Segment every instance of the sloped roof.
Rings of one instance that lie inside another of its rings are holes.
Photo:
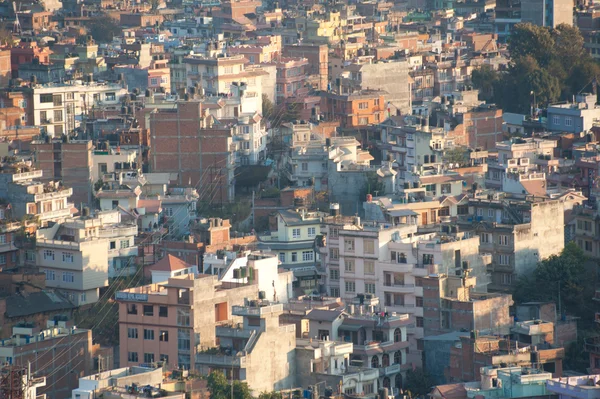
[[[70,310],[75,308],[76,306],[60,294],[55,292],[46,291],[12,295],[6,298],[6,316],[10,318],[15,317],[22,317],[45,312],[65,310]]]
[[[171,254],[167,254],[167,255],[153,265],[149,267],[149,270],[154,271],[175,271],[188,268],[193,267],[193,265],[191,265]]]
[[[338,310],[326,310],[314,309],[307,313],[306,318],[316,321],[321,321],[332,322],[338,318],[344,311]]]

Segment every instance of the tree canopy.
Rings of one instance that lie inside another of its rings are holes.
[[[561,99],[570,99],[573,95],[585,90],[589,90],[594,79],[600,72],[600,67],[583,48],[584,40],[578,28],[565,25],[560,25],[554,29],[521,22],[515,26],[508,43],[511,62],[506,72],[500,73],[494,72],[487,66],[483,66],[472,73],[472,84],[481,91],[483,99],[495,101],[505,112],[529,113],[533,106],[544,107]]]
[[[405,390],[409,393],[408,397],[424,396],[430,393],[432,388],[435,384],[432,378],[426,371],[421,368],[416,368],[418,369],[408,371],[406,377],[404,386]]]
[[[568,242],[559,255],[553,255],[539,262],[531,276],[523,276],[517,283],[514,295],[515,300],[520,303],[530,301],[544,301],[553,300],[558,304],[559,296],[562,309],[565,313],[577,315],[588,315],[587,303],[593,295],[595,280],[591,279],[586,271],[586,263],[587,259],[582,249],[572,242]]]
[[[88,32],[93,38],[97,43],[107,43],[112,41],[114,36],[119,36],[121,33],[121,28],[117,22],[112,18],[108,15],[103,13],[94,18],[90,21],[86,27]]]
[[[211,372],[207,377],[207,386],[210,393],[210,399],[231,399],[231,385],[225,376],[221,371],[216,370]],[[247,383],[237,380],[233,380],[233,399],[252,399],[252,395]]]

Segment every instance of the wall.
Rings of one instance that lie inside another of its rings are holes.
[[[385,100],[390,102],[404,114],[412,112],[411,106],[412,102],[411,97],[411,91],[409,81],[409,66],[407,62],[403,61],[394,61],[392,62],[368,64],[361,67],[362,77],[362,81],[361,85],[363,89],[379,89],[387,92]],[[394,79],[390,80],[393,75]]]

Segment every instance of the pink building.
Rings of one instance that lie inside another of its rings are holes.
[[[308,89],[305,87],[307,82],[309,65],[308,59],[304,58],[280,57],[278,60],[273,62],[277,69],[276,88],[277,103],[280,104],[284,102],[286,98],[293,97],[303,97],[308,95]]]
[[[165,282],[138,287],[118,292],[115,297],[119,305],[120,345],[121,367],[131,366],[159,361],[163,361],[172,366],[182,366],[188,369],[195,368],[194,360],[198,350],[209,348],[216,346],[216,324],[230,320],[232,305],[244,305],[244,298],[258,298],[258,289],[256,283],[236,285],[218,282],[217,276],[190,274],[169,279]]]
[[[168,63],[168,59],[161,55],[155,55],[148,68],[148,88],[156,90],[157,89],[164,88],[167,93],[171,92],[170,69]]]

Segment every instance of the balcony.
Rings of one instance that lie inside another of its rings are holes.
[[[401,370],[401,365],[399,364],[395,364],[385,367],[379,368],[379,376],[381,377],[388,376],[399,373]]]
[[[67,204],[67,207],[63,209],[56,210],[48,212],[43,212],[37,215],[40,219],[41,220],[46,220],[50,219],[66,217],[71,216],[71,208],[75,205],[71,204]]]
[[[388,260],[384,260],[386,261],[378,261],[383,267],[387,267],[389,269],[385,269],[387,270],[400,273],[412,273],[414,268],[414,264],[402,263],[398,263],[394,261]]]
[[[272,313],[283,312],[283,304],[274,304],[276,305],[258,307],[252,306],[232,306],[232,315],[241,316],[257,316],[266,315]]]
[[[10,241],[12,242],[1,243],[0,246],[0,253],[4,253],[18,250],[19,248],[15,246],[14,241]]]
[[[239,338],[248,339],[252,336],[253,330],[244,329],[239,326],[238,327],[230,326],[216,326],[216,334],[218,337]]]
[[[195,359],[197,364],[215,365],[225,367],[246,367],[246,356],[235,356],[215,354],[207,354],[197,353]]]
[[[112,238],[132,236],[136,236],[138,232],[138,226],[122,226],[108,229],[99,229],[99,237],[104,238]]]
[[[49,192],[48,193],[36,194],[34,196],[34,202],[39,202],[52,199],[68,197],[72,196],[73,192],[73,188],[66,188],[61,190]]]
[[[365,354],[370,355],[376,353],[378,353],[394,351],[406,348],[410,345],[408,341],[387,341],[383,342],[373,341],[365,341],[365,345],[354,345],[354,350],[356,354]]]
[[[413,284],[405,284],[402,282],[398,282],[394,281],[392,282],[386,282],[385,281],[384,286],[392,289],[388,291],[392,292],[405,293],[410,293],[414,292],[415,285]]]

